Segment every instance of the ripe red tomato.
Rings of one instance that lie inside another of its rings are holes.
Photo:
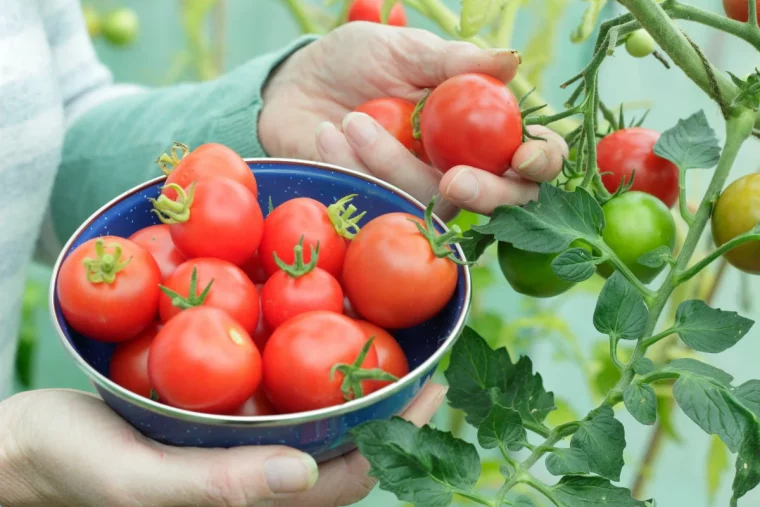
[[[166,279],[181,263],[185,262],[186,258],[174,244],[171,238],[170,229],[169,225],[163,224],[158,224],[141,229],[129,237],[130,240],[141,246],[149,251],[156,261],[161,272],[162,279]]]
[[[431,220],[432,207],[428,206],[425,221],[405,213],[392,213],[379,216],[364,226],[351,243],[346,254],[342,278],[344,290],[354,308],[365,319],[386,329],[397,329],[415,326],[429,319],[441,311],[451,298],[456,288],[458,274],[457,265],[450,257],[453,253],[446,244],[447,238],[437,234]],[[423,225],[426,231],[424,235],[417,229],[417,224]]]
[[[302,242],[294,247],[295,263],[291,265],[279,262],[280,270],[272,275],[265,284],[261,294],[262,313],[267,327],[274,330],[288,320],[298,315],[312,311],[321,310],[342,313],[343,309],[343,292],[339,283],[331,274],[317,266],[319,254],[313,247],[311,253],[311,261],[306,265],[303,260],[303,248]]]
[[[134,337],[149,325],[156,317],[160,292],[158,286],[161,280],[161,273],[155,260],[147,250],[127,239],[113,236],[105,236],[87,241],[79,246],[64,260],[58,273],[57,290],[62,312],[68,324],[80,333],[95,340],[107,342],[119,342]]]
[[[354,21],[363,21],[381,23],[380,11],[384,0],[355,0],[349,9],[347,19],[349,22]],[[397,26],[407,26],[407,20],[405,11],[403,6],[399,1],[391,10],[388,20],[388,25]]]
[[[259,306],[259,295],[256,287],[240,268],[228,262],[213,258],[199,258],[187,261],[181,265],[164,281],[159,304],[159,312],[162,322],[167,322],[185,309],[202,305],[218,308],[225,311],[245,329],[249,334],[255,331],[260,317]],[[209,285],[207,295],[203,294]]]
[[[261,357],[257,348],[244,328],[225,312],[217,308],[202,306],[185,310],[165,324],[155,338],[149,353],[148,371],[151,384],[162,402],[174,407],[201,412],[223,414],[235,410],[254,394],[261,380]]]
[[[266,282],[269,276],[261,262],[258,249],[251,258],[242,267],[243,270],[255,284],[262,284]]]
[[[341,404],[348,399],[357,398],[372,392],[373,381],[351,381],[358,369],[375,369],[378,365],[377,354],[373,346],[368,347],[365,358],[360,357],[368,341],[362,330],[353,320],[338,313],[320,311],[302,314],[286,322],[273,332],[263,353],[264,386],[270,400],[281,413],[294,413],[318,409]],[[343,371],[336,370],[332,379],[331,372],[336,365],[344,365]]]
[[[355,111],[369,115],[373,118],[411,152],[421,160],[428,163],[429,159],[420,140],[414,138],[413,133],[412,117],[416,106],[411,102],[397,98],[382,98],[371,100],[359,106]]]
[[[253,334],[251,335],[254,342],[256,344],[260,351],[263,351],[268,340],[272,332],[267,326],[264,318],[261,318],[262,313],[261,304],[261,298],[259,298],[259,315],[258,324]],[[264,285],[262,284],[256,284],[256,287],[260,295],[262,293]]]
[[[329,207],[311,198],[296,198],[285,202],[274,209],[265,219],[263,235],[259,249],[260,261],[269,275],[274,274],[279,268],[274,259],[275,252],[283,262],[290,264],[294,262],[294,248],[302,238],[305,251],[304,262],[310,262],[311,258],[310,248],[319,244],[320,252],[317,266],[336,277],[340,275],[347,245],[346,238],[350,239],[353,235],[352,229],[356,228],[355,223],[363,215],[350,216],[357,210],[351,205],[345,207],[353,196],[347,196]]]
[[[445,81],[431,92],[424,105],[420,118],[421,140],[433,165],[444,172],[456,166],[467,165],[499,175],[504,174],[509,167],[514,154],[521,144],[523,139],[522,120],[518,102],[503,82],[491,76],[474,73],[456,75]]]
[[[229,414],[235,416],[240,416],[244,417],[259,416],[276,415],[277,411],[266,396],[262,389],[260,389],[242,405]]]
[[[167,176],[166,185],[174,183],[185,189],[193,182],[213,178],[221,178],[230,179],[242,185],[252,192],[254,197],[258,196],[257,182],[249,166],[235,151],[226,146],[216,143],[203,144],[191,152],[185,144],[175,142],[169,152],[161,155],[157,161],[162,170]],[[177,195],[175,188],[167,187],[161,192],[170,199],[176,199]]]
[[[118,345],[111,356],[109,368],[109,376],[113,382],[130,391],[146,398],[150,398],[151,390],[152,389],[148,375],[148,359],[150,347],[156,335],[162,327],[160,323],[154,322],[135,337]]]
[[[378,358],[378,367],[382,370],[400,379],[409,373],[409,367],[407,358],[402,348],[393,336],[385,330],[369,322],[361,320],[355,320],[356,324],[363,330],[367,339],[374,338],[373,345],[376,351]],[[392,381],[376,381],[374,390],[378,390],[394,382]]]
[[[602,182],[609,192],[614,193],[620,186],[623,179],[629,183],[635,169],[634,183],[631,190],[644,192],[659,198],[666,206],[671,207],[676,203],[679,194],[678,181],[678,167],[671,162],[654,154],[654,147],[660,137],[660,133],[652,130],[638,127],[634,127],[616,131],[600,140],[597,147],[599,173],[610,173],[602,175]]]
[[[170,224],[171,236],[175,245],[187,258],[212,257],[228,261],[239,266],[249,261],[256,251],[261,241],[263,229],[263,215],[256,198],[243,186],[230,179],[217,178],[201,180],[189,187],[187,191],[174,184],[173,189],[180,191],[177,201],[172,201],[163,196],[153,202],[155,211],[163,222]]]
[[[728,17],[737,21],[746,22],[749,20],[749,2],[746,0],[723,0],[724,9]],[[758,7],[758,20],[760,23],[760,0],[756,0]]]

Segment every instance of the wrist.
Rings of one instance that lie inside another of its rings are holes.
[[[40,499],[32,485],[31,474],[32,470],[29,464],[28,454],[23,444],[19,434],[24,395],[20,394],[0,402],[0,506],[11,507],[17,507],[39,505]]]

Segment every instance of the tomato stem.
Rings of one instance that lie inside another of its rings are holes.
[[[188,221],[190,217],[190,211],[194,198],[194,193],[196,182],[192,182],[188,188],[187,192],[179,185],[173,183],[165,185],[163,188],[169,188],[175,190],[177,197],[176,201],[169,198],[162,193],[157,199],[149,198],[154,207],[151,211],[156,214],[161,222],[169,225]]]
[[[366,212],[362,212],[355,216],[357,209],[353,204],[348,204],[359,194],[350,194],[340,199],[328,207],[328,216],[336,231],[339,235],[347,239],[353,239],[360,229],[357,223],[365,216]]]
[[[421,122],[420,120],[422,111],[427,100],[430,94],[430,90],[426,88],[424,97],[416,104],[410,119],[412,126],[412,135],[415,140],[421,140]]]
[[[375,337],[371,336],[367,341],[361,350],[356,360],[351,365],[340,363],[334,365],[330,371],[330,381],[334,380],[336,371],[342,373],[344,376],[341,386],[341,390],[346,401],[361,398],[363,394],[362,382],[368,380],[391,381],[398,381],[397,377],[379,368],[367,369],[362,369],[361,366],[373,344]]]
[[[166,176],[169,176],[171,173],[184,158],[188,155],[190,151],[188,146],[182,143],[174,142],[171,147],[168,153],[162,153],[155,162]]]
[[[95,242],[95,251],[96,259],[88,258],[83,259],[83,264],[86,270],[86,276],[88,281],[92,283],[105,283],[110,284],[115,281],[117,273],[125,269],[132,259],[132,256],[126,260],[122,260],[122,247],[117,243],[112,243],[105,245],[103,240],[100,239]],[[106,253],[106,246],[113,249],[113,253]]]
[[[212,285],[214,283],[214,279],[211,280],[200,294],[197,294],[197,268],[194,266],[191,276],[188,292],[188,296],[184,297],[178,293],[160,284],[159,288],[171,299],[172,305],[183,310],[194,307],[203,305],[208,295]]]
[[[312,244],[310,248],[311,254],[310,263],[304,264],[303,247],[304,236],[302,235],[298,243],[294,248],[294,263],[291,265],[286,263],[278,256],[276,252],[273,252],[273,257],[275,262],[280,269],[289,275],[294,278],[298,278],[312,271],[316,268],[319,254],[319,242],[317,242],[316,247]]]
[[[459,260],[449,246],[461,242],[463,239],[461,228],[457,225],[453,225],[448,231],[441,235],[437,234],[435,227],[432,220],[432,212],[436,199],[434,196],[426,208],[424,215],[424,226],[420,224],[417,220],[409,219],[416,226],[418,230],[428,241],[435,256],[439,258],[447,258],[453,262],[460,265],[470,265],[474,263]]]

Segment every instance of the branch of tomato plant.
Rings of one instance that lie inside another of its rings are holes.
[[[747,42],[760,52],[760,30],[757,26],[757,18],[756,13],[754,19],[750,14],[749,21],[745,23],[733,20],[725,16],[704,10],[698,7],[682,3],[677,0],[665,0],[662,4],[663,9],[673,18],[694,22],[714,28],[730,34],[742,39]],[[749,8],[756,11],[757,7],[757,3],[750,3]],[[756,22],[752,22],[753,18]]]
[[[673,281],[677,284],[683,283],[689,280],[714,261],[730,250],[746,242],[760,240],[760,224],[751,230],[734,238],[712,252],[693,266],[676,274]]]
[[[694,217],[688,209],[688,204],[686,196],[686,171],[685,167],[679,167],[679,210],[682,218],[689,227],[694,223]]]
[[[514,31],[514,26],[517,14],[522,4],[522,0],[508,0],[502,9],[496,28],[488,38],[489,42],[495,47],[507,47],[511,46],[512,39],[512,35]]]

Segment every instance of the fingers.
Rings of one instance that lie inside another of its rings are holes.
[[[403,418],[408,420],[418,426],[422,426],[430,421],[445,399],[448,388],[439,384],[429,383],[423,387],[423,388],[414,401],[405,411],[402,415]]]
[[[568,156],[568,148],[563,138],[549,128],[542,126],[530,126],[529,131],[533,136],[543,137],[546,141],[536,140],[529,140],[520,146],[512,160],[512,169],[524,179],[537,182],[553,180],[562,170],[563,158]]]
[[[371,175],[370,171],[359,158],[351,147],[343,134],[330,122],[324,122],[317,126],[316,135],[316,142],[317,152],[320,158],[323,162],[359,171]]]
[[[443,197],[460,207],[476,213],[489,214],[498,206],[507,204],[516,205],[524,204],[538,197],[538,185],[517,176],[511,171],[501,177],[488,172],[465,166],[460,166],[451,169],[444,175],[440,183],[440,190]]]

